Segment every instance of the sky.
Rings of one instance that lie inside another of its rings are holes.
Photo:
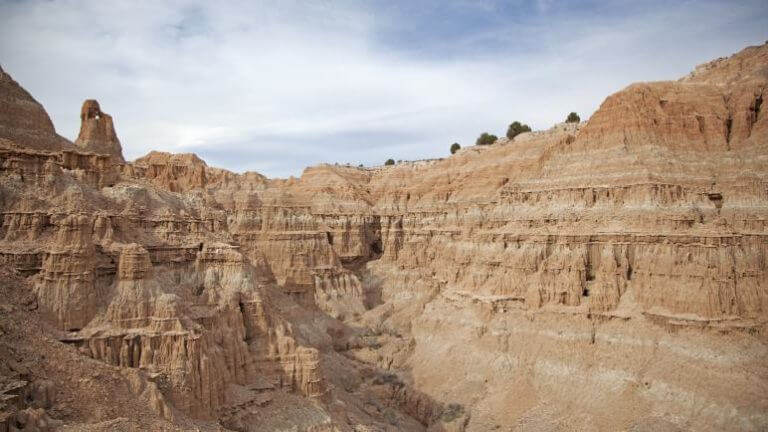
[[[305,167],[324,162],[379,165],[389,158],[408,160],[448,156],[452,142],[470,146],[482,131],[503,136],[509,123],[517,119],[536,129],[547,129],[575,110],[585,121],[608,95],[634,82],[681,78],[699,64],[768,40],[768,0],[713,1],[535,0],[396,0],[384,1],[346,0],[180,1],[0,0],[0,65],[46,107],[58,133],[74,141],[79,129],[79,110],[83,100],[94,97],[113,118],[126,160],[132,160],[153,150],[196,153],[211,165],[239,172],[257,171],[270,177],[299,176]]]

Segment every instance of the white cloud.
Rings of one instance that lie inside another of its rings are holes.
[[[298,175],[304,165],[327,161],[375,164],[389,157],[401,159],[445,156],[452,141],[468,144],[484,129],[501,135],[507,123],[518,118],[537,128],[547,128],[573,109],[586,118],[608,94],[638,79],[677,78],[698,63],[739,49],[749,43],[759,43],[760,25],[768,20],[753,13],[759,3],[731,6],[714,2],[654,9],[619,16],[571,14],[557,2],[535,2],[534,7],[549,13],[481,31],[456,28],[460,36],[444,42],[425,42],[417,38],[399,44],[382,41],[382,29],[397,29],[400,21],[408,19],[407,11],[394,16],[372,8],[367,3],[275,1],[257,2],[228,2],[225,9],[203,1],[106,2],[61,0],[50,2],[2,3],[0,9],[0,59],[4,68],[46,106],[60,134],[74,139],[79,127],[79,105],[85,98],[96,98],[113,117],[127,158],[132,159],[153,150],[194,151],[233,170],[256,169],[272,176]],[[483,2],[482,10],[499,14],[495,2]],[[414,48],[434,55],[415,57]]]

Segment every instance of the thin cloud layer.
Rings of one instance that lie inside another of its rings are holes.
[[[325,162],[377,164],[388,158],[411,159],[445,156],[454,140],[468,146],[482,130],[502,135],[508,122],[518,119],[542,129],[562,120],[567,112],[577,111],[586,119],[609,94],[636,80],[677,79],[697,64],[764,41],[768,24],[768,6],[764,1],[722,2],[511,1],[402,2],[298,1],[227,2],[225,9],[204,1],[113,2],[60,0],[0,2],[0,63],[47,108],[60,134],[74,139],[79,127],[79,105],[85,98],[96,98],[113,117],[128,160],[154,150],[197,153],[211,164],[238,171],[255,170],[270,176],[299,175],[305,166]]]

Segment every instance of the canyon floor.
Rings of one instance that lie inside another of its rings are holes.
[[[0,68],[0,431],[611,431],[766,431],[768,424],[768,115],[762,101],[768,96],[768,47],[767,43],[703,65],[679,80],[633,84],[607,98],[589,120],[527,133],[489,145],[464,148],[446,159],[372,168],[324,165],[307,168],[300,178],[270,179],[252,171],[240,174],[212,167],[193,154],[152,153],[127,163],[112,119],[94,99],[82,104],[80,136],[73,142],[59,136],[41,104]]]

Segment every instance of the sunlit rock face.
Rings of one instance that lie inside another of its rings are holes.
[[[83,126],[75,147],[31,144],[30,137],[56,137],[40,105],[3,105],[0,154],[0,260],[34,296],[37,315],[83,358],[135,373],[129,384],[158,419],[174,424],[223,425],[234,430],[469,430],[764,430],[768,427],[766,322],[768,315],[768,115],[762,105],[768,86],[768,44],[701,66],[680,81],[634,84],[608,97],[589,121],[526,134],[489,146],[464,148],[448,159],[371,169],[323,165],[306,169],[300,179],[270,180],[256,173],[237,174],[210,166],[193,154],[153,153],[126,164],[111,119],[90,99],[82,108]],[[4,73],[3,99],[33,100]]]

